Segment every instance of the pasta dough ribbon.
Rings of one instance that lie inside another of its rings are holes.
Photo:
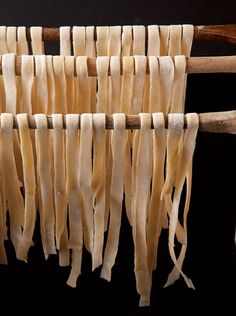
[[[114,128],[112,135],[112,155],[113,159],[112,174],[111,183],[110,206],[110,218],[107,243],[105,250],[103,267],[101,273],[101,277],[110,282],[111,276],[111,270],[114,264],[118,249],[119,235],[121,223],[122,205],[123,196],[124,176],[124,168],[125,146],[125,114],[121,113],[113,114]]]
[[[17,258],[21,260],[26,261],[29,248],[31,246],[34,230],[36,218],[36,211],[35,196],[36,186],[35,171],[33,150],[28,122],[27,114],[23,113],[17,115],[17,120],[19,128],[21,153],[23,158],[23,164],[25,196],[25,212],[24,221],[23,236],[19,246],[17,250]]]
[[[106,146],[105,120],[105,113],[94,113],[93,116],[93,126],[94,130],[93,145],[93,165],[92,184],[92,188],[94,204],[94,239],[93,262],[93,270],[102,264],[103,245],[104,239],[104,231],[105,209],[105,178],[106,172],[105,168]]]
[[[80,136],[80,140],[79,163],[80,167],[79,172],[79,182],[80,186],[83,211],[84,238],[85,245],[88,251],[91,253],[93,252],[93,231],[94,227],[93,222],[93,203],[91,186],[92,174],[92,139],[93,135],[92,114],[85,114],[87,113],[81,115],[80,128],[81,126]]]

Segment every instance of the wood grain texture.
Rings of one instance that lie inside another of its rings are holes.
[[[234,111],[202,113],[199,114],[199,131],[205,132],[218,133],[229,133],[233,134],[236,133],[236,110]],[[126,129],[140,129],[140,119],[138,115],[126,115]],[[113,119],[112,115],[106,115],[106,129],[113,129]],[[28,115],[29,128],[36,129],[36,124],[34,115]],[[47,114],[48,129],[53,129],[52,116]],[[16,116],[14,116],[14,122],[13,127],[18,130],[18,126]],[[66,119],[64,114],[63,119],[63,128],[66,129]],[[168,129],[168,115],[165,118],[165,125]],[[185,129],[187,126],[187,121],[185,116]],[[77,128],[80,128],[79,123]],[[153,128],[153,123],[150,127]]]
[[[217,42],[225,41],[231,43],[236,44],[236,24],[228,24],[224,25],[213,25],[195,26],[194,29],[194,40],[213,41],[219,41]],[[58,42],[60,37],[59,32],[59,28],[45,28],[47,27],[43,28],[43,40],[46,42]],[[29,42],[31,40],[30,33],[30,28],[27,28],[26,33],[27,31],[27,38]],[[96,40],[96,32],[95,30],[94,36],[94,40]]]
[[[236,72],[236,54],[235,56],[203,57],[187,57],[186,64],[186,73],[192,74],[195,73],[232,73]],[[97,76],[96,65],[96,57],[87,59],[88,71],[88,75],[92,77]],[[15,74],[19,76],[21,75],[21,56],[16,56],[15,63]],[[149,63],[147,59],[147,68],[146,72],[149,73]],[[2,74],[2,64],[0,61],[0,74]],[[121,59],[121,74],[122,72],[122,57]],[[74,75],[77,76],[76,69],[75,70]],[[109,76],[110,74],[110,68],[109,70]]]

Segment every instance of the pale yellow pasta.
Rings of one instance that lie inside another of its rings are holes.
[[[6,109],[5,111],[16,115],[18,102],[17,97],[17,83],[15,75],[15,54],[11,53],[10,54],[6,54],[2,56],[2,68],[5,93],[6,101],[5,99]],[[20,152],[18,135],[16,130],[14,130],[13,133],[13,142],[14,152],[17,168],[18,175],[20,183],[19,182],[20,186],[21,186],[23,182],[23,178],[22,161]],[[22,222],[21,222],[23,226],[23,214],[22,212],[21,218]]]
[[[133,92],[134,70],[134,58],[130,56],[131,57],[123,57],[123,72],[121,88],[121,112],[128,114],[132,113],[131,112],[131,105]],[[126,140],[125,167],[124,165],[125,171],[125,185],[124,183],[125,191],[125,204],[126,212],[130,225],[132,222],[131,208],[132,202],[132,189],[131,154],[131,131],[126,130],[125,136]]]
[[[68,239],[67,226],[67,207],[66,184],[66,174],[65,161],[64,138],[64,134],[63,125],[62,114],[52,114],[53,126],[52,136],[53,140],[53,155],[54,177],[54,193],[55,209],[56,227],[55,225],[56,233],[55,235],[56,239],[56,245],[59,250],[60,265],[64,266],[69,264],[69,252],[67,248]]]
[[[2,168],[2,180],[4,184],[5,190],[5,195],[9,212],[10,220],[10,237],[16,252],[19,246],[22,236],[22,229],[24,210],[24,205],[22,196],[20,190],[20,184],[18,180],[17,172],[16,163],[13,150],[13,115],[9,113],[1,113],[0,145],[0,157]]]
[[[55,109],[55,84],[53,68],[53,56],[49,55],[47,55],[46,58],[47,77],[47,81],[48,99],[47,114],[52,114]]]
[[[64,63],[65,63],[65,67],[66,87],[66,98],[67,110],[67,114],[76,112],[75,111],[75,86],[74,67],[74,57],[72,56],[65,56]]]
[[[25,204],[24,220],[23,235],[16,253],[17,258],[24,261],[27,261],[28,250],[32,243],[32,241],[34,230],[36,218],[36,213],[35,194],[36,188],[35,171],[33,151],[31,140],[27,114],[18,114],[17,117],[18,126],[19,126],[20,143],[23,165],[24,184]]]
[[[190,56],[191,49],[192,45],[194,32],[194,28],[193,25],[184,24],[183,26],[182,35],[182,41],[181,54],[187,56],[187,57]]]
[[[132,55],[145,55],[145,45],[146,31],[145,26],[141,25],[136,25],[132,27],[133,31],[133,48]]]
[[[83,113],[80,117],[80,139],[79,162],[79,181],[81,198],[83,213],[84,237],[84,242],[87,249],[91,254],[93,251],[93,232],[94,228],[93,219],[93,203],[91,186],[92,176],[92,139],[93,135],[92,120],[92,114]]]
[[[112,169],[111,183],[110,196],[110,219],[109,224],[108,237],[105,250],[104,257],[103,267],[101,273],[101,277],[110,282],[111,276],[111,270],[114,264],[118,249],[119,236],[121,223],[122,207],[123,194],[124,180],[124,169],[125,147],[125,123],[126,119],[124,113],[117,113],[113,115],[114,129],[112,132],[112,140],[111,144],[112,148],[112,156],[113,160]]]
[[[122,38],[121,47],[122,45],[121,52],[122,56],[130,56],[132,51],[132,26],[123,26],[122,29]]]
[[[17,49],[16,34],[17,28],[14,26],[9,26],[8,28],[7,26],[6,36],[8,52],[11,53],[17,54]]]
[[[17,90],[16,86],[15,67],[15,55],[14,53],[10,53],[2,56],[2,70],[4,83],[6,99],[6,110],[4,111],[15,114],[17,109]]]
[[[164,168],[165,158],[166,144],[165,121],[163,113],[154,113],[152,114],[154,130],[153,135],[153,155],[156,159],[153,159],[152,187],[150,201],[148,208],[147,238],[147,258],[148,266],[150,277],[150,283],[152,280],[152,271],[155,269],[159,238],[161,232],[162,226],[163,210],[164,202],[161,198],[161,193],[164,182]]]
[[[175,265],[175,267],[171,274],[170,274],[166,285],[172,284],[175,280],[179,278],[179,274],[182,275],[186,283],[189,287],[194,288],[192,281],[182,272],[182,265],[184,258],[186,250],[186,245],[182,246],[181,252],[178,261],[176,257],[174,250],[174,237],[175,237],[178,219],[179,205],[182,191],[186,176],[189,172],[189,168],[191,168],[192,160],[193,155],[195,147],[195,141],[197,133],[199,122],[198,115],[194,113],[186,114],[188,124],[184,136],[183,146],[176,176],[174,197],[173,198],[173,204],[171,213],[170,217],[169,238],[169,249],[171,257]],[[184,223],[185,233],[186,235],[186,220],[188,209],[188,202],[185,208]]]
[[[37,26],[33,27],[30,27],[31,40],[31,44],[32,50],[33,55],[40,55],[44,54],[44,42],[42,40],[42,27],[38,27]]]
[[[160,38],[159,29],[158,25],[149,25],[148,28],[148,43],[147,52],[147,56],[159,56],[160,54]]]
[[[4,242],[6,234],[5,209],[4,201],[3,203],[4,196],[2,193],[2,182],[0,185],[0,264],[7,264],[7,258],[4,245]],[[2,180],[2,176],[1,174],[1,178]]]
[[[0,26],[0,54],[2,55],[8,53],[7,42],[6,37],[6,33],[7,27],[5,26]]]
[[[72,30],[72,35],[73,51],[73,55],[76,56],[81,56],[85,55],[86,43],[86,36],[85,27],[81,26],[74,26]]]
[[[147,257],[146,223],[149,199],[150,197],[150,181],[151,181],[149,169],[150,165],[149,152],[150,154],[151,124],[151,115],[146,113],[140,113],[141,126],[139,140],[137,150],[136,175],[135,179],[136,183],[134,194],[133,221],[132,229],[133,229],[134,248],[135,258],[135,272],[137,292],[141,295],[139,305],[141,306],[145,306],[149,305],[150,297],[150,280],[148,268]]]
[[[109,57],[105,56],[101,56],[96,58],[97,76],[98,88],[97,95],[97,99],[96,112],[100,113],[107,113],[108,107],[108,73],[109,61]]]
[[[173,25],[169,26],[170,30],[169,39],[169,43],[168,54],[169,56],[173,56],[180,55],[181,53],[182,35],[182,25]]]
[[[80,274],[81,270],[81,266],[83,243],[83,228],[82,207],[78,175],[79,171],[79,154],[80,142],[78,126],[79,124],[79,114],[66,114],[66,124],[67,128],[66,139],[66,188],[67,198],[69,209],[69,230],[70,232],[68,244],[68,248],[72,250],[72,267],[70,275],[67,284],[73,287],[77,286],[76,285],[77,279]]]
[[[95,55],[95,48],[94,33],[94,29],[96,29],[92,26],[87,26],[85,30],[85,55],[89,57],[94,57]],[[90,83],[91,97],[91,104],[90,109],[91,107],[91,113],[95,113],[96,111],[96,95],[97,83],[96,78],[90,77],[89,79]]]
[[[36,133],[37,147],[36,145],[37,155],[37,169],[39,180],[41,195],[41,210],[40,215],[42,240],[44,252],[46,258],[51,254],[56,254],[55,241],[54,236],[55,238],[55,224],[54,207],[53,194],[52,171],[51,138],[50,132],[47,127],[47,118],[45,114],[34,114],[37,128]]]
[[[37,112],[35,113],[42,113],[46,114],[48,109],[48,97],[47,78],[46,57],[45,55],[36,55],[34,59],[35,59],[35,71],[36,75],[35,78],[35,82],[36,84],[35,89],[37,104]]]
[[[105,113],[94,113],[93,116],[93,155],[93,162],[92,185],[91,183],[94,205],[94,246],[92,260],[93,258],[93,270],[102,264],[103,247],[104,237],[104,231],[105,209],[105,170],[106,145],[105,122]]]
[[[71,28],[68,26],[64,26],[59,28],[60,36],[60,55],[65,56],[70,56],[71,54],[71,43],[70,39],[71,33]]]
[[[168,55],[169,39],[169,33],[170,29],[169,26],[164,25],[160,25],[162,26],[159,26],[160,38],[160,56],[166,56]]]
[[[52,109],[53,113],[57,113],[66,114],[67,112],[67,106],[66,85],[66,81],[65,70],[64,57],[62,56],[53,56],[53,71],[54,75],[55,91],[55,107],[56,108]]]
[[[29,53],[28,44],[26,36],[26,27],[18,27],[17,30],[17,54],[20,55],[28,55]]]
[[[78,111],[79,113],[83,113],[90,112],[90,86],[88,74],[87,61],[87,56],[78,56],[76,59],[76,68],[78,79]]]
[[[108,56],[108,41],[109,31],[109,27],[106,26],[96,27],[97,38],[96,45],[96,56]]]
[[[32,89],[33,85],[34,69],[34,61],[33,56],[31,56],[23,55],[21,61],[22,59],[21,68],[21,82],[22,96],[21,105],[20,109],[22,113],[25,113],[32,114]]]
[[[121,52],[121,26],[110,26],[109,29],[108,46],[108,55],[111,56],[120,56]]]

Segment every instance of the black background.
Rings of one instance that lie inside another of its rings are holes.
[[[138,296],[135,289],[135,280],[133,270],[133,251],[131,231],[124,214],[118,256],[113,272],[111,284],[99,279],[99,269],[92,274],[90,257],[85,254],[82,267],[83,273],[79,278],[77,289],[71,289],[65,285],[69,270],[65,268],[59,268],[55,256],[45,262],[43,256],[37,232],[35,236],[36,245],[30,249],[28,265],[16,261],[11,245],[7,244],[10,265],[0,267],[0,288],[1,308],[9,312],[15,308],[21,314],[30,312],[29,302],[34,305],[31,314],[35,312],[52,313],[61,312],[64,308],[68,316],[73,313],[83,315],[95,313],[110,314],[122,313],[128,315],[169,315],[174,311],[178,314],[189,315],[219,312],[225,315],[235,315],[235,311],[230,309],[234,304],[236,274],[235,270],[236,266],[234,236],[236,213],[236,163],[236,136],[199,133],[194,160],[193,179],[193,186],[189,218],[189,246],[184,269],[194,282],[196,290],[187,289],[182,279],[171,287],[163,289],[166,278],[172,266],[165,246],[160,248],[158,272],[154,274],[151,308],[138,308]],[[236,1],[189,1],[160,0],[134,1],[80,1],[76,0],[38,1],[7,0],[0,2],[0,25],[28,26],[39,25],[43,26],[82,25],[164,24],[191,23],[195,25],[236,23]],[[236,109],[236,74],[205,74],[203,75],[189,75],[186,104],[186,112],[203,112]],[[236,53],[236,46],[226,44],[202,43],[198,42],[193,45],[192,55],[229,55]],[[162,243],[166,244],[165,232],[162,236]]]

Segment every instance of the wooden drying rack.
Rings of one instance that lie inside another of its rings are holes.
[[[194,40],[220,41],[232,43],[236,44],[236,24],[229,24],[227,25],[217,25],[195,26],[194,29]],[[43,28],[42,33],[42,37],[43,41],[48,42],[58,42],[60,39],[60,32],[59,28]],[[26,35],[28,40],[30,41],[31,37],[30,32],[30,28],[26,28]],[[94,29],[94,39],[95,41],[97,37],[96,34],[96,29]]]
[[[216,112],[204,113],[198,114],[199,118],[199,131],[205,132],[220,133],[236,133],[236,111],[228,111],[224,112]],[[126,129],[140,129],[140,117],[137,115],[126,115]],[[114,128],[112,115],[106,115],[105,118],[106,121],[105,124],[106,129],[112,129]],[[37,129],[35,117],[32,115],[28,115],[28,121],[30,129]],[[52,115],[47,115],[48,129],[53,129],[53,122]],[[17,117],[15,114],[13,117],[13,128],[18,129]],[[66,129],[66,115],[63,115],[63,128]],[[165,127],[168,128],[168,114],[165,117]],[[185,120],[184,125],[185,129],[187,126],[187,121],[185,115],[184,120]],[[78,120],[78,128],[80,128],[79,118]],[[153,124],[151,124],[151,128],[153,129]]]
[[[186,61],[186,73],[231,73],[236,72],[236,56],[221,56],[219,57],[189,57]],[[205,132],[228,133],[236,133],[236,111],[227,111],[225,112],[219,112],[203,113],[199,114],[199,130]],[[236,24],[231,24],[227,25],[219,25],[197,26],[194,27],[194,40],[207,41],[227,42],[229,43],[236,44]],[[42,28],[42,40],[46,42],[58,42],[60,39],[60,28]],[[138,115],[126,115],[126,129],[140,129],[140,119]],[[88,76],[97,76],[96,67],[96,58],[88,58]],[[16,55],[15,66],[16,75],[21,75],[21,57]],[[113,119],[111,115],[106,115],[106,129],[113,129]],[[36,123],[33,115],[28,115],[29,128],[36,129]],[[51,115],[47,115],[48,128],[53,129],[52,117]],[[31,41],[30,28],[26,28],[27,41]],[[13,125],[14,128],[18,128],[16,116],[14,116]],[[66,128],[66,117],[63,115],[63,128]],[[165,127],[168,128],[168,118],[166,115],[165,120]],[[96,40],[96,27],[94,30],[94,40]],[[0,62],[0,74],[2,74],[2,68]],[[148,62],[147,64],[147,74],[149,71]],[[122,72],[122,61],[121,63],[121,74]],[[185,117],[185,128],[187,123]]]

